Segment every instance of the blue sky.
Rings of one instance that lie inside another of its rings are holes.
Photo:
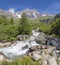
[[[41,12],[46,13],[60,13],[60,0],[0,0],[0,8],[5,10],[12,9],[16,11],[26,9],[27,8],[32,9],[36,9]]]

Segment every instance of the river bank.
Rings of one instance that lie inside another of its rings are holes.
[[[59,43],[60,44],[60,41],[57,39],[47,35],[41,32],[39,32],[34,30],[32,31],[32,35],[25,40],[23,40],[23,41],[21,40],[21,41],[16,41],[13,44],[10,44],[10,43],[8,45],[7,44],[5,46],[0,47],[0,51],[2,54],[0,54],[1,55],[3,56],[1,60],[3,60],[5,58],[12,60],[19,57],[29,56],[34,59],[35,61],[38,61],[39,60],[39,62],[41,62],[41,65],[43,62],[46,62],[47,63],[47,62],[52,62],[52,61],[50,61],[51,59],[53,59],[53,61],[55,64],[53,64],[53,65],[57,65],[57,63],[56,60],[58,60],[60,58],[60,48],[59,47],[60,47]],[[52,65],[51,63],[49,64]],[[50,60],[48,60],[50,58]],[[42,60],[42,59],[44,59]],[[3,44],[4,45],[4,44]],[[59,49],[59,50],[58,49]],[[41,60],[41,61],[40,61]],[[43,60],[44,60],[44,61]],[[47,60],[48,60],[48,61]]]

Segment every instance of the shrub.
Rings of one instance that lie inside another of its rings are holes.
[[[53,23],[51,29],[51,33],[56,35],[60,37],[60,19],[58,19],[54,22]]]

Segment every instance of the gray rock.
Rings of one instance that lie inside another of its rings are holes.
[[[42,65],[48,65],[48,64],[46,60],[43,60]]]
[[[13,44],[12,42],[8,42],[2,43],[0,41],[0,48],[8,47]]]
[[[10,59],[5,56],[1,51],[0,53],[0,61],[4,61],[5,60],[9,61]]]
[[[0,55],[0,61],[3,61],[5,59],[3,55]]]
[[[38,47],[34,46],[29,48],[30,52],[31,52],[37,49],[37,48]]]
[[[26,45],[21,49],[23,50],[29,48],[29,47],[30,46]]]
[[[58,38],[53,37],[49,36],[45,36],[46,40],[46,45],[48,45],[55,46],[59,51],[60,49],[60,39]]]
[[[56,59],[53,57],[49,57],[48,60],[48,64],[51,65],[57,65]]]
[[[18,35],[17,38],[18,40],[22,41],[28,38],[30,36],[28,35]]]
[[[42,59],[42,56],[36,53],[34,53],[33,52],[32,57],[35,61],[41,60],[39,59]]]
[[[60,56],[58,59],[58,65],[60,65]]]
[[[38,35],[36,39],[35,39],[37,43],[41,44],[45,44],[46,43],[46,39],[45,36],[40,34],[41,35]]]
[[[51,40],[51,44],[54,46],[56,46],[56,48],[60,50],[60,40],[56,39],[52,39],[54,40]]]

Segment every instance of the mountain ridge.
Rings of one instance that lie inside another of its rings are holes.
[[[0,15],[3,15],[9,17],[13,16],[13,17],[17,18],[21,18],[21,16],[23,13],[27,13],[26,14],[27,17],[32,19],[41,17],[42,16],[54,16],[50,14],[44,14],[35,9],[25,9],[20,11],[16,11],[16,12],[12,10],[13,11],[9,10],[6,10],[0,9]]]

